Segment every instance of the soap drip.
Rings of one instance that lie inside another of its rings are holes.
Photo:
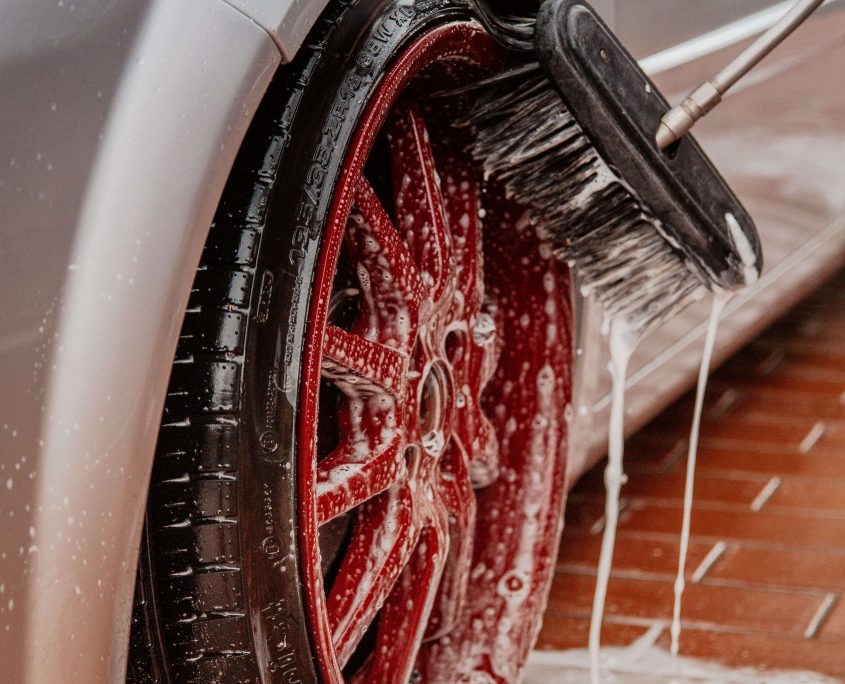
[[[674,597],[673,616],[671,628],[671,652],[674,658],[678,655],[681,630],[680,617],[681,601],[685,586],[685,569],[689,542],[695,471],[701,419],[703,404],[719,319],[730,295],[723,294],[714,295],[699,371],[693,417],[690,434],[686,473],[682,529],[680,543],[678,570],[674,586]]]
[[[608,449],[608,462],[604,475],[606,494],[604,528],[592,609],[589,640],[591,679],[592,684],[600,684],[600,639],[607,589],[611,570],[619,512],[619,497],[621,488],[626,479],[623,469],[624,435],[624,407],[625,385],[628,362],[639,338],[637,332],[630,328],[622,318],[615,318],[610,321],[609,336],[611,362],[608,367],[612,380],[612,397]]]

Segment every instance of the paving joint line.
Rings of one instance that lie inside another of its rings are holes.
[[[812,639],[816,637],[821,629],[838,600],[837,594],[830,593],[826,595],[804,632],[805,639]]]
[[[666,473],[670,470],[672,466],[676,464],[689,449],[689,441],[685,438],[679,438],[657,465],[659,473]]]
[[[816,554],[841,556],[845,554],[841,549],[836,548],[832,549],[830,543],[816,544],[779,543],[764,539],[744,538],[729,538],[728,542],[732,544],[740,544],[749,548],[777,551],[796,552],[808,552]],[[645,530],[634,530],[620,529],[617,535],[618,538],[638,539],[668,542],[677,542],[677,533]],[[692,536],[692,541],[703,542],[716,542],[721,539],[715,535],[697,534]]]
[[[715,544],[692,574],[691,579],[691,583],[699,583],[721,557],[724,553],[727,547],[725,541],[721,540]]]
[[[798,595],[809,597],[823,597],[830,593],[830,587],[820,588],[763,582],[755,583],[740,579],[732,579],[712,578],[707,580],[707,587],[716,587],[728,589],[748,590],[780,594]],[[634,582],[646,582],[672,584],[677,576],[673,573],[645,572],[638,569],[625,569],[621,570],[613,570],[611,574],[611,580],[618,580]],[[571,577],[596,578],[596,570],[594,566],[582,566],[562,564],[557,564],[554,569],[555,577]],[[689,581],[693,582],[691,575]]]
[[[759,512],[768,501],[774,493],[778,490],[782,483],[782,479],[778,476],[773,476],[763,487],[751,503],[750,507],[752,511]]]
[[[825,433],[827,429],[827,423],[824,421],[819,421],[815,423],[807,434],[802,440],[798,446],[800,453],[805,454],[809,452],[817,443]]]
[[[682,623],[684,631],[700,631],[721,634],[745,635],[780,639],[793,642],[797,639],[794,632],[777,629],[770,631],[762,630],[755,626],[731,624],[692,619],[684,619]],[[657,623],[662,623],[666,621],[659,618],[640,617],[628,615],[617,615],[609,614],[604,617],[603,623],[648,628]],[[590,609],[578,610],[562,610],[549,608],[547,613],[555,617],[582,620],[586,622],[590,621]],[[825,640],[825,643],[839,643]]]
[[[786,354],[785,350],[781,347],[778,347],[769,354],[758,366],[758,371],[764,376],[769,376],[773,374],[782,363],[785,358]]]
[[[727,388],[713,405],[708,413],[708,419],[715,419],[719,418],[732,406],[736,403],[740,396],[740,393],[733,388]]]

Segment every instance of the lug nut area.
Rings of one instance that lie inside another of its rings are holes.
[[[449,421],[454,400],[454,392],[450,369],[445,362],[439,360],[432,363],[426,372],[421,388],[419,403],[419,428],[423,450],[430,455],[436,457],[440,456],[445,446],[447,438],[447,425]]]

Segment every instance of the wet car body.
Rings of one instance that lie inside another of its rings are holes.
[[[0,286],[4,314],[0,331],[0,644],[2,681],[120,681],[123,675],[135,572],[150,467],[175,346],[197,262],[233,158],[273,73],[294,55],[323,6],[321,2],[272,3],[261,0],[106,0],[85,4],[17,0],[0,7],[0,209],[3,217]],[[757,220],[768,265],[759,283],[731,302],[720,332],[717,358],[723,358],[842,264],[845,251],[844,85],[839,66],[845,62],[845,3],[832,2],[739,88],[695,133]],[[725,61],[789,5],[765,0],[705,5],[688,0],[603,1],[595,3],[672,100]],[[708,307],[695,306],[642,342],[630,373],[628,430],[634,430],[690,385],[695,372]],[[605,343],[599,331],[600,315],[591,302],[578,299],[576,406],[570,482],[603,453],[609,403]]]

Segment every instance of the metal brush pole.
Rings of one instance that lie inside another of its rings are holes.
[[[714,108],[721,100],[722,95],[810,16],[826,0],[798,0],[777,23],[773,25],[736,58],[711,79],[695,89],[684,99],[682,103],[671,108],[661,119],[655,138],[658,148],[664,149],[679,139],[689,131],[696,122]]]

